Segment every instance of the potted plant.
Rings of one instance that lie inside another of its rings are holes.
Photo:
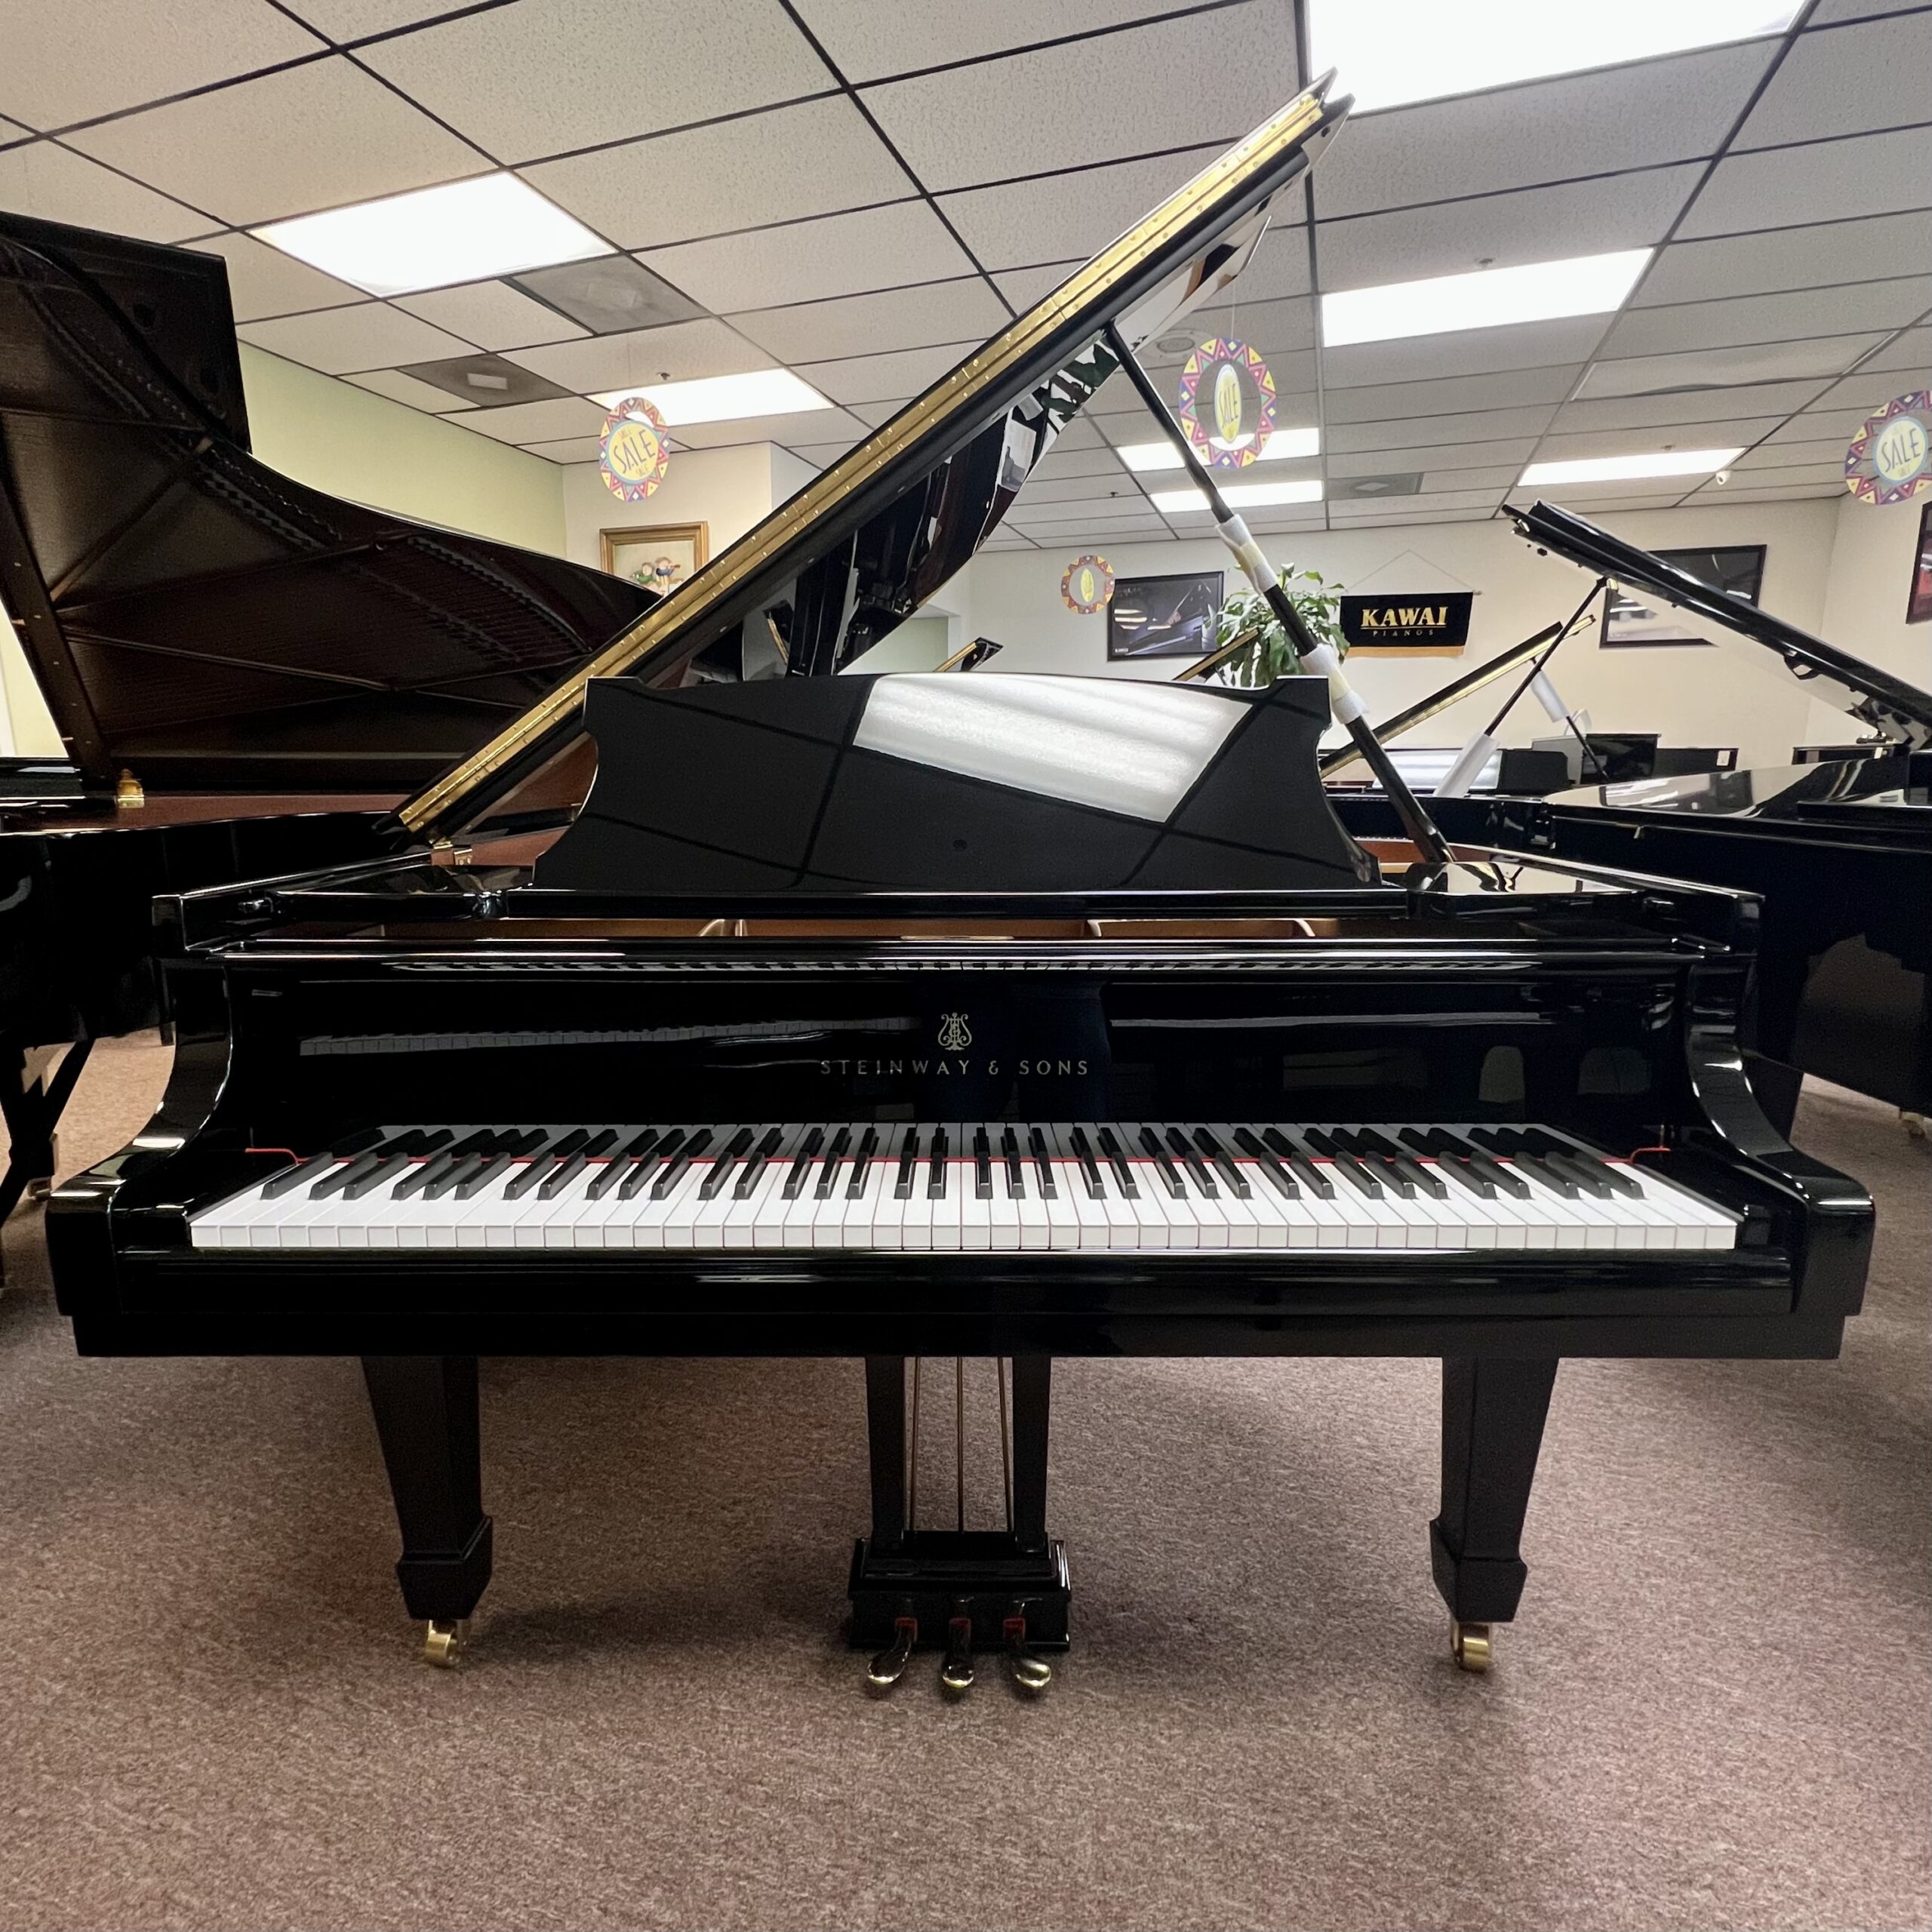
[[[1215,675],[1220,681],[1254,688],[1300,672],[1299,652],[1264,598],[1253,590],[1241,590],[1228,597],[1217,620],[1216,648],[1223,650],[1247,635],[1247,642],[1226,660]],[[1281,580],[1292,604],[1316,640],[1332,645],[1339,656],[1346,656],[1348,647],[1338,621],[1341,586],[1331,586],[1319,573],[1290,565],[1280,571]]]

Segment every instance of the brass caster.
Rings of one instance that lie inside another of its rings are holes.
[[[1909,1137],[1924,1141],[1932,1132],[1932,1121],[1926,1115],[1902,1109],[1900,1113],[1900,1122]]]
[[[53,1184],[51,1177],[39,1177],[29,1180],[24,1191],[26,1198],[29,1202],[45,1202],[51,1196]]]
[[[917,1620],[910,1617],[900,1617],[895,1620],[895,1637],[891,1646],[874,1656],[866,1671],[866,1682],[873,1690],[882,1692],[890,1690],[898,1683],[909,1666],[918,1635]]]
[[[466,1637],[466,1620],[441,1621],[431,1619],[426,1624],[423,1654],[426,1662],[441,1668],[452,1668],[457,1663]]]
[[[971,1650],[972,1623],[970,1616],[958,1616],[949,1620],[948,1647],[939,1672],[941,1687],[950,1695],[958,1697],[971,1690],[976,1679]]]
[[[1492,1643],[1490,1625],[1485,1623],[1466,1623],[1451,1619],[1451,1654],[1459,1669],[1479,1675],[1490,1671],[1492,1659]]]
[[[1054,1675],[1051,1666],[1027,1651],[1025,1617],[1016,1615],[1005,1620],[1004,1629],[1008,1672],[1017,1688],[1030,1697],[1041,1694],[1051,1684]]]

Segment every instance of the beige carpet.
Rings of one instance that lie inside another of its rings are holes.
[[[1079,1647],[1047,1699],[1026,1706],[993,1674],[961,1706],[943,1703],[928,1663],[888,1702],[869,1701],[838,1636],[849,1539],[864,1512],[860,1377],[854,1364],[494,1361],[485,1367],[486,1496],[497,1520],[498,1571],[460,1672],[419,1666],[392,1577],[394,1531],[356,1371],[346,1362],[78,1361],[50,1303],[34,1213],[9,1225],[0,1316],[0,1923],[9,1927],[1906,1927],[1928,1923],[1929,1156],[1880,1108],[1830,1091],[1807,1096],[1797,1139],[1870,1184],[1882,1205],[1869,1301],[1839,1364],[1577,1364],[1561,1374],[1527,1540],[1530,1591],[1487,1681],[1454,1672],[1426,1559],[1435,1451],[1433,1365],[1368,1362],[1068,1364],[1060,1384],[1052,1519],[1073,1552]],[[164,1056],[123,1046],[96,1055],[66,1137],[70,1168],[120,1143],[158,1087]]]

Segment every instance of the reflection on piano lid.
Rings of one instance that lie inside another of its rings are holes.
[[[110,795],[123,769],[154,792],[405,793],[495,732],[659,600],[649,591],[598,571],[343,501],[273,471],[253,457],[224,263],[217,257],[0,214],[0,581],[15,629],[88,792]]]
[[[1260,238],[1274,196],[1301,176],[1346,115],[1348,101],[1329,100],[1327,75],[1232,147],[651,611],[589,665],[574,672],[491,741],[401,808],[402,821],[416,833],[441,835],[568,812],[581,800],[589,763],[582,733],[589,680],[623,675],[659,685],[759,675],[782,667],[794,676],[825,676],[849,665],[925,601],[976,552],[1057,437],[1119,365],[1104,333],[1112,326],[1136,347],[1227,288]]]

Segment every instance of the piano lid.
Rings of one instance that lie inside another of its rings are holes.
[[[586,722],[599,751],[595,778],[581,812],[535,867],[538,888],[640,897],[728,892],[817,898],[878,891],[1078,894],[1128,890],[1351,888],[1376,879],[1375,863],[1341,826],[1319,785],[1314,749],[1330,718],[1325,680],[1295,677],[1255,692],[1099,678],[1023,675],[977,678],[929,673],[704,685],[671,692],[629,678],[595,679],[586,692]]]
[[[1847,651],[1804,632],[1737,595],[1712,588],[1656,556],[1555,506],[1540,502],[1527,509],[1509,506],[1508,512],[1522,536],[1591,571],[1651,592],[1774,650],[1794,675],[1813,686],[1815,692],[1903,747],[1921,750],[1932,746],[1932,695]]]
[[[129,768],[149,791],[408,792],[483,741],[657,601],[652,592],[597,571],[341,501],[270,470],[252,457],[225,264],[217,257],[0,214],[0,590],[74,762],[96,792]]]
[[[491,743],[401,808],[402,820],[417,832],[452,835],[543,797],[580,798],[583,705],[590,680],[623,673],[665,684],[695,675],[829,675],[855,660],[942,586],[998,525],[1036,463],[1118,365],[1102,334],[1111,322],[1137,346],[1228,285],[1260,238],[1272,197],[1301,175],[1347,115],[1348,100],[1329,100],[1326,75],[1226,152],[644,616],[589,665],[573,672]],[[512,801],[512,789],[534,778],[533,792]]]

